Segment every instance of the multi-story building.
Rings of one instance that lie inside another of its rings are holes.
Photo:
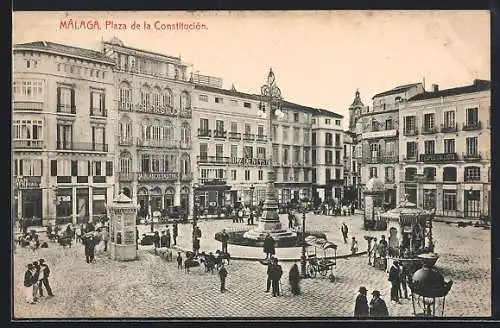
[[[385,185],[384,203],[386,207],[393,208],[399,202],[398,195],[396,191],[399,180],[398,168],[399,152],[398,132],[399,124],[399,111],[408,99],[416,95],[423,93],[424,89],[422,83],[415,83],[413,84],[399,86],[391,90],[380,93],[373,96],[373,107],[364,107],[357,121],[357,131],[361,152],[361,184],[364,186],[371,177],[376,177],[384,181]]]
[[[15,200],[14,211],[17,218],[38,219],[36,224],[74,222],[85,222],[106,213],[105,205],[114,197],[114,174],[113,165],[115,144],[113,127],[116,119],[116,111],[113,101],[113,92],[114,88],[112,71],[113,63],[99,52],[43,41],[13,45],[13,123],[13,167]]]
[[[194,85],[187,80],[187,66],[179,58],[125,46],[119,39],[114,38],[108,42],[103,42],[103,52],[107,57],[112,59],[115,65],[114,71],[115,101],[118,112],[118,120],[115,131],[117,144],[116,161],[120,188],[140,206],[139,215],[144,216],[166,209],[170,206],[180,206],[188,212],[192,201],[191,190],[192,169],[191,160],[191,99]]]
[[[343,116],[324,110],[320,110],[284,101],[280,104],[284,116],[280,119],[275,119],[270,126],[268,118],[264,118],[259,110],[261,96],[236,91],[234,87],[228,90],[197,83],[193,100],[193,149],[198,153],[194,169],[194,178],[199,184],[198,188],[201,205],[206,208],[241,202],[248,204],[257,204],[265,199],[265,186],[270,165],[269,160],[272,151],[275,185],[278,191],[278,201],[283,204],[304,198],[312,198],[311,184],[318,181],[314,176],[313,166],[321,162],[321,180],[322,186],[327,184],[324,173],[326,165],[320,156],[320,161],[316,161],[313,128],[313,115],[316,119],[333,118],[340,120]],[[322,139],[316,144],[318,149],[336,150],[335,145],[341,151],[340,122],[328,122],[317,125],[318,134]],[[333,160],[333,155],[329,156],[328,168],[337,166],[341,169],[342,161],[340,154],[338,165]],[[334,138],[333,127],[338,123],[339,135],[337,144],[333,143]],[[326,133],[330,134],[329,145],[323,142]],[[267,137],[272,136],[272,148]],[[341,170],[337,179],[343,179]],[[268,133],[272,125],[272,135]]]
[[[437,216],[460,217],[471,218],[490,213],[491,203],[490,140],[490,120],[491,82],[482,80],[475,80],[471,85],[443,90],[439,90],[438,85],[433,85],[433,91],[419,94],[411,97],[399,113],[399,120],[404,123],[399,126],[400,135],[399,146],[401,166],[401,187],[399,191],[400,198],[407,194],[409,200],[426,209],[435,208]]]
[[[343,174],[344,169],[343,154],[344,145],[343,144],[343,131],[341,128],[341,119],[344,117],[335,113],[322,110],[318,110],[315,114],[312,120],[312,158],[313,170],[312,174],[313,190],[313,199],[330,200],[334,198],[339,199],[343,198],[344,175]]]

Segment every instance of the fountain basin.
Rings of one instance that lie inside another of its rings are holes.
[[[265,231],[265,234],[261,235],[255,233],[255,230],[239,230],[241,231],[226,231],[229,237],[228,244],[252,247],[263,247],[264,239],[267,234]],[[283,232],[278,232],[279,239],[272,235],[275,242],[275,248],[282,248],[301,247],[303,238],[302,235],[302,231],[289,231],[283,230]],[[326,235],[322,232],[306,231],[306,236],[312,235],[317,237],[326,239]],[[215,234],[215,239],[220,242],[220,232]],[[249,238],[248,233],[252,231]]]

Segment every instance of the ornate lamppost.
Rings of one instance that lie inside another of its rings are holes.
[[[308,278],[309,276],[307,272],[306,265],[307,265],[306,252],[306,243],[305,239],[306,235],[306,208],[305,205],[302,209],[302,238],[301,242],[302,246],[300,262],[301,264],[301,277],[304,278]]]
[[[254,200],[253,202],[254,198],[254,192],[255,188],[253,184],[250,187],[250,209],[253,210]]]

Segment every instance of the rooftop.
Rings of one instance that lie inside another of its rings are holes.
[[[390,90],[380,93],[377,94],[372,97],[372,99],[379,97],[387,96],[389,95],[401,93],[405,92],[413,87],[417,86],[418,85],[422,83],[411,83],[413,84],[409,84],[398,86]]]
[[[107,44],[120,47],[126,49],[139,52],[156,56],[160,56],[169,59],[173,59],[179,61],[182,59],[179,57],[171,56],[156,52],[140,49],[124,45],[124,43],[120,40],[115,37],[109,41],[103,41],[104,44]]]
[[[237,91],[235,88],[230,89],[226,89],[218,88],[203,85],[195,84],[195,89],[216,93],[222,94],[230,96],[259,101],[261,100],[261,96]],[[283,100],[282,102],[282,106],[291,109],[296,109],[306,111],[313,114],[319,115],[323,115],[331,117],[340,118],[344,117],[341,115],[325,109],[315,108],[310,107],[298,104]]]
[[[36,41],[32,42],[20,44],[16,44],[12,47],[14,51],[19,50],[37,50],[51,52],[55,52],[79,58],[84,58],[88,59],[107,63],[114,64],[114,62],[108,58],[104,56],[104,54],[100,52],[92,50],[71,46],[45,41]]]
[[[441,90],[434,92],[425,92],[421,94],[416,95],[407,101],[415,101],[435,98],[446,97],[463,94],[485,91],[491,90],[491,81],[485,80],[475,79],[471,85],[464,86]]]

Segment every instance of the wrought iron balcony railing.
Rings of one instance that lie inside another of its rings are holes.
[[[219,130],[215,129],[214,131],[213,129],[213,137],[216,138],[226,138],[227,132],[228,131]]]
[[[146,139],[146,140],[139,138],[137,138],[137,146],[142,147],[163,148],[178,148],[179,146],[179,141],[177,140],[154,139]]]
[[[152,181],[156,182],[169,181],[174,181],[178,180],[179,176],[179,172],[138,172],[137,175],[137,180],[140,181]]]
[[[44,141],[42,140],[25,139],[23,140],[19,139],[15,139],[14,141],[13,139],[13,145],[14,149],[23,149],[21,148],[30,149],[42,149],[44,145]]]
[[[56,150],[61,150],[82,151],[86,151],[107,152],[108,150],[108,145],[106,144],[88,143],[83,142],[79,142],[67,143],[59,142],[58,141]]]
[[[241,140],[241,133],[235,132],[229,132],[229,139],[240,140]]]
[[[268,140],[267,136],[263,135],[257,135],[257,139],[256,140],[260,142],[267,142]]]
[[[424,134],[434,134],[438,132],[438,131],[437,127],[433,126],[425,126],[425,124],[422,128],[421,133]]]
[[[248,133],[244,133],[246,134],[243,134],[243,139],[247,141],[251,141],[255,140],[255,134]]]
[[[43,102],[38,102],[20,101],[14,101],[12,106],[14,111],[38,111],[42,112],[43,110]]]
[[[418,135],[418,129],[414,128],[416,129],[406,129],[403,131],[403,135],[406,136],[414,136]]]
[[[482,128],[482,124],[481,121],[476,121],[474,122],[467,122],[463,123],[463,131],[468,131],[479,130]]]
[[[209,129],[198,129],[198,136],[201,137],[211,137],[211,130]]]
[[[441,133],[454,133],[458,131],[458,126],[455,122],[455,124],[441,124]]]

